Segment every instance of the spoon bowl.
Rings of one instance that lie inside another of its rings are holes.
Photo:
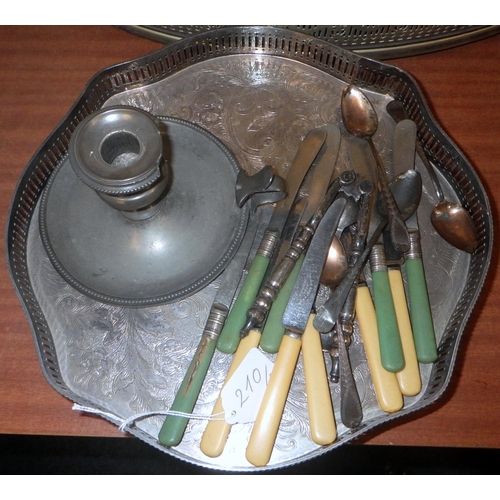
[[[331,288],[340,283],[347,273],[349,266],[349,260],[345,246],[341,239],[342,234],[346,228],[350,226],[356,222],[358,211],[358,205],[350,198],[349,198],[340,220],[334,237],[330,246],[325,264],[321,277],[321,283]]]
[[[477,239],[473,222],[468,211],[457,203],[452,202],[445,199],[439,180],[423,149],[421,144],[417,140],[416,150],[428,173],[435,190],[438,201],[431,213],[431,223],[438,234],[446,241],[454,247],[472,254],[477,246]],[[386,109],[396,123],[405,119],[410,119],[406,110],[400,101],[393,100],[387,105]]]
[[[430,219],[432,224],[436,231],[442,238],[453,246],[469,253],[473,253],[477,246],[477,241],[474,226],[469,214],[463,207],[458,204],[446,200],[437,204],[432,210]]]
[[[412,169],[402,173],[395,177],[389,184],[395,200],[404,221],[409,219],[417,209],[420,202],[422,190],[422,181],[420,173],[417,171]],[[377,205],[377,208],[381,216],[386,216],[386,208],[383,200],[379,198]]]

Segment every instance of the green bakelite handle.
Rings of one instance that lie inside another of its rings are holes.
[[[233,306],[217,341],[217,349],[224,353],[231,354],[235,352],[240,340],[240,332],[246,323],[248,310],[252,305],[259,292],[263,279],[270,261],[270,259],[257,254],[254,259],[238,296]]]
[[[192,360],[189,366],[183,381],[177,393],[170,410],[185,413],[192,413],[198,398],[216,347],[216,340],[207,336],[203,336]],[[158,440],[161,445],[168,447],[176,446],[181,442],[189,419],[186,417],[168,415],[165,420],[158,436]]]
[[[405,362],[395,309],[394,305],[387,271],[379,270],[372,272],[373,295],[377,321],[377,325],[379,336],[380,351],[381,361],[384,368],[391,372],[398,372],[404,368]]]
[[[424,272],[423,263],[421,259],[407,259],[405,265],[408,284],[408,295],[410,314],[415,346],[418,361],[422,363],[433,363],[438,358],[435,334]]]
[[[304,254],[302,254],[297,261],[275,300],[269,312],[261,337],[260,346],[263,350],[269,353],[274,353],[278,352],[285,330],[281,323],[283,315],[294,287],[304,259]]]

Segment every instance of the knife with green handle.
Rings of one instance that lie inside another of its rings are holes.
[[[392,292],[390,284],[388,271],[383,244],[379,244],[375,245],[370,255],[370,266],[372,278],[373,297],[376,313],[379,338],[381,362],[385,369],[391,372],[397,372],[403,369],[405,365],[405,361],[400,334]]]
[[[405,367],[397,373],[397,380],[401,391],[404,396],[416,396],[421,390],[422,385],[409,310],[408,299],[403,280],[402,267],[404,263],[404,254],[395,249],[388,238],[384,234],[384,239],[390,284],[397,318],[405,361]],[[416,131],[409,123],[396,124],[393,135],[392,175],[415,175],[419,173],[414,170]],[[421,195],[421,178],[418,174],[419,188],[413,190],[416,196],[412,204],[415,208],[407,213],[406,220],[413,215],[419,206]]]
[[[410,315],[411,319],[417,358],[421,363],[433,363],[438,357],[434,326],[427,288],[422,256],[420,241],[420,235],[418,229],[409,227],[410,241],[410,250],[405,255],[405,269],[407,274],[409,302],[410,306]]]
[[[373,298],[375,305],[382,364],[387,371],[396,372],[404,368],[405,362],[393,298],[391,291],[383,243],[383,237],[374,247],[370,257],[370,263],[372,275]],[[376,165],[372,155],[367,151],[366,141],[359,141],[351,140],[348,147],[349,155],[352,163],[359,173],[369,179],[376,179]],[[379,224],[381,217],[376,208],[377,195],[373,195],[372,210],[370,225],[371,231]]]
[[[301,225],[307,224],[323,200],[334,172],[340,147],[341,137],[340,129],[334,124],[327,124],[324,128],[327,133],[326,140],[315,161],[312,168],[312,180],[307,190],[307,205],[301,217]],[[260,343],[261,348],[268,353],[277,353],[285,330],[281,322],[282,317],[302,264],[304,256],[301,255],[272,305],[264,326]],[[285,254],[287,249],[282,247],[281,256]],[[279,255],[277,261],[281,260]]]
[[[408,299],[413,337],[417,360],[422,363],[433,363],[437,358],[437,349],[433,322],[423,264],[417,211],[416,210],[406,222],[409,230],[410,240],[410,250],[404,254],[406,276],[408,285]],[[396,125],[394,135],[394,165],[401,164],[403,168],[415,168],[416,140],[416,125],[411,119],[400,120]]]
[[[397,372],[397,380],[403,395],[408,396],[415,396],[421,391],[421,380],[418,362],[416,354],[406,294],[401,267],[404,262],[404,254],[395,248],[388,234],[384,233],[384,247],[389,280],[398,326],[405,363],[404,368]],[[389,176],[391,180],[397,175],[409,176],[414,175],[417,181],[406,198],[406,202],[410,208],[404,211],[404,219],[407,220],[417,208],[421,197],[421,178],[414,170],[415,143],[416,137],[413,130],[403,125],[396,125],[393,135],[392,153],[392,164],[389,163]]]
[[[276,247],[279,243],[290,211],[294,204],[296,196],[305,177],[326,139],[327,132],[323,129],[318,128],[310,130],[301,143],[293,161],[286,179],[287,195],[283,200],[277,203],[266,231],[263,237],[263,242],[266,247],[266,251],[259,254],[257,261],[250,269],[242,289],[243,293],[238,296],[217,341],[217,349],[224,353],[231,354],[235,352],[240,340],[240,332],[246,321],[246,313],[253,303],[268,269],[276,257],[278,251]]]
[[[244,237],[236,254],[225,269],[205,326],[201,339],[179,389],[170,408],[171,411],[189,413],[193,411],[214,354],[218,335],[225,320],[239,284],[255,238],[259,215],[251,217]],[[161,445],[168,447],[176,446],[181,442],[189,420],[186,416],[168,415],[161,428],[157,439]]]

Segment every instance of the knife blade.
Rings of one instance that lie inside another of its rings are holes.
[[[426,282],[420,243],[420,236],[417,211],[406,221],[410,235],[410,249],[404,256],[405,261],[404,265],[407,277],[408,287],[408,299],[410,311],[411,325],[413,332],[414,348],[416,352],[416,358],[422,363],[433,363],[437,358],[437,349],[433,322]],[[397,123],[395,130],[394,161],[402,164],[404,168],[415,168],[416,138],[416,124],[408,118]]]
[[[330,244],[346,203],[346,198],[338,197],[330,206],[320,222],[312,238],[301,269],[282,320],[287,332],[282,340],[276,359],[275,364],[250,436],[246,452],[246,459],[255,466],[263,466],[267,464],[271,456],[291,382],[301,347],[301,337],[306,328],[315,299],[321,274]]]
[[[226,318],[240,282],[254,242],[258,224],[259,214],[250,218],[244,237],[235,255],[224,271],[198,346],[179,389],[170,408],[173,411],[187,413],[192,412],[198,398],[216,347],[217,337]],[[158,436],[158,440],[161,445],[168,447],[176,446],[182,441],[189,418],[172,415],[168,415],[164,421]]]
[[[307,223],[322,202],[334,172],[340,147],[341,137],[340,129],[334,124],[327,124],[324,128],[327,133],[327,138],[312,167],[312,179],[307,189],[307,205],[301,217],[301,225]],[[269,353],[277,353],[285,330],[281,322],[283,314],[302,264],[303,256],[301,256],[270,309],[261,336],[260,345],[263,350]],[[283,244],[277,263],[285,254],[287,249]]]
[[[317,128],[310,130],[301,143],[295,156],[286,179],[287,194],[283,200],[277,203],[268,226],[262,239],[262,244],[250,268],[244,284],[234,304],[217,341],[217,348],[224,353],[234,353],[240,340],[240,332],[246,320],[246,312],[251,306],[256,297],[268,268],[273,266],[278,252],[276,248],[282,236],[289,213],[294,204],[297,193],[308,171],[326,139],[326,133],[324,129]]]

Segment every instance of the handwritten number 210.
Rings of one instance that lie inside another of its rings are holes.
[[[267,386],[268,380],[268,370],[267,366],[264,366],[264,378],[259,368],[254,369],[251,375],[247,375],[245,381],[245,389],[243,390],[239,388],[235,390],[235,394],[240,401],[240,409],[247,400],[248,400],[250,396],[246,394],[253,392],[253,384],[259,384],[264,380]]]

